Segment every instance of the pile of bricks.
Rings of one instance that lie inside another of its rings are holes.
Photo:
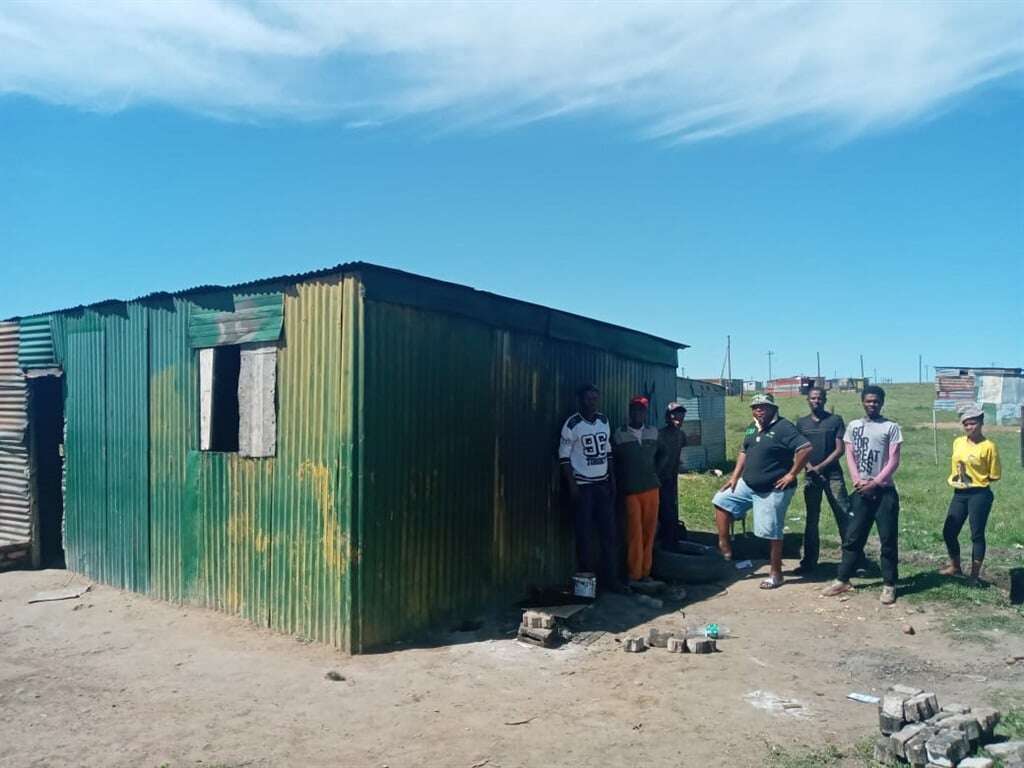
[[[874,760],[885,765],[907,765],[927,768],[993,768],[993,758],[977,754],[981,749],[1002,760],[1006,768],[1024,768],[1024,742],[991,743],[994,729],[1000,718],[1000,712],[991,708],[973,708],[956,704],[940,706],[936,694],[907,686],[893,685],[883,697],[879,706],[879,721],[881,736],[874,746]],[[1019,761],[1014,756],[1014,744],[1020,744]]]
[[[633,653],[646,651],[650,647],[664,648],[671,653],[687,653],[704,654],[713,653],[718,650],[716,640],[709,638],[688,638],[685,628],[678,632],[650,628],[646,637],[640,636],[628,636],[623,641],[623,647],[624,651]]]
[[[544,647],[556,647],[561,641],[561,635],[558,630],[555,617],[542,611],[526,610],[523,614],[522,622],[519,628],[517,638],[522,641]]]

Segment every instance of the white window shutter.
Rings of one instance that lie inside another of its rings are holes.
[[[246,344],[241,347],[238,397],[239,401],[239,454],[248,457],[273,457],[276,452],[276,366],[277,344]]]
[[[200,450],[206,451],[210,450],[211,440],[212,417],[213,381],[214,351],[212,348],[199,349],[200,417]]]

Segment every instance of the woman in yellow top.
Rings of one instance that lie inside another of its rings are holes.
[[[994,495],[989,485],[1000,478],[1001,470],[997,446],[983,435],[984,414],[979,406],[972,404],[962,409],[960,418],[965,434],[954,440],[948,483],[954,490],[943,530],[943,535],[951,562],[939,572],[948,576],[962,576],[958,536],[966,520],[970,522],[972,545],[971,585],[977,585],[986,549],[985,530]]]

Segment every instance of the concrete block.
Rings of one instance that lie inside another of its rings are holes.
[[[689,653],[689,650],[686,638],[673,637],[668,639],[666,646],[667,650],[672,653]]]
[[[958,764],[957,768],[993,768],[994,764],[993,760],[989,758],[981,756],[967,757]]]
[[[708,638],[696,638],[688,640],[688,644],[692,652],[696,654],[706,654],[713,653],[717,650],[716,641]]]
[[[668,644],[668,641],[673,638],[679,637],[681,633],[672,631],[655,628],[650,628],[646,638],[648,646],[665,648]]]
[[[882,734],[888,736],[899,731],[904,727],[905,723],[902,717],[893,717],[882,712],[879,712],[879,729]]]
[[[1004,763],[1014,759],[1024,760],[1024,741],[1017,740],[985,745],[985,751],[991,756],[1003,761]]]
[[[890,738],[894,754],[901,759],[906,759],[906,746],[909,741],[916,736],[927,727],[923,724],[916,723],[906,725],[898,731],[891,734]]]
[[[933,725],[938,728],[945,720],[957,716],[951,712],[940,711],[925,721],[928,725]]]
[[[903,716],[906,721],[911,722],[923,722],[937,713],[939,709],[936,695],[934,693],[924,692],[904,701],[904,711]]]
[[[937,733],[926,741],[926,750],[928,761],[944,768],[954,768],[962,759],[970,754],[971,748],[969,742],[964,734],[959,731],[946,730]]]
[[[647,647],[645,639],[642,637],[637,637],[629,636],[623,642],[623,648],[625,652],[636,653],[645,651]]]
[[[981,728],[983,737],[987,738],[992,736],[993,731],[996,725],[1000,722],[1001,714],[997,709],[988,707],[975,707],[970,714],[978,721]]]
[[[528,610],[524,612],[522,624],[527,627],[541,629],[551,629],[555,627],[555,618],[548,614],[541,612]]]
[[[915,736],[908,741],[905,746],[905,759],[913,766],[918,767],[927,765],[928,761],[926,748],[927,740],[937,733],[935,729],[926,726]]]
[[[535,628],[520,626],[517,638],[522,641],[544,647],[552,647],[556,645],[560,642],[560,637],[555,629],[551,629]]]
[[[879,737],[874,744],[873,757],[874,761],[880,764],[885,765],[895,764],[897,762],[895,753],[893,751],[891,740],[887,737]]]
[[[941,722],[941,730],[957,730],[963,733],[969,741],[976,741],[980,739],[982,734],[982,730],[978,721],[973,715],[967,714],[960,714],[947,718]]]

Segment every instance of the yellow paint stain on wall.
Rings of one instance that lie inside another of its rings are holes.
[[[345,566],[347,543],[347,536],[342,532],[335,513],[333,494],[331,488],[331,474],[329,469],[323,465],[312,461],[306,461],[299,465],[298,480],[310,483],[321,519],[321,546],[324,563],[330,568],[337,571],[342,570]]]

